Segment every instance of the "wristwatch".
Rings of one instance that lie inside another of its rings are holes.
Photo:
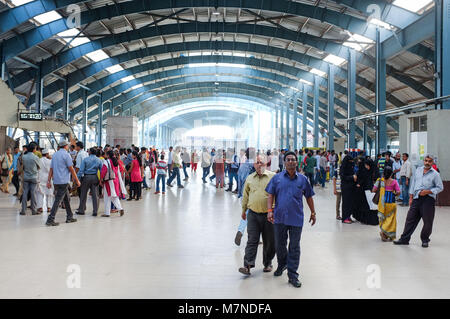
[[[315,216],[317,214],[315,212],[311,212],[311,215]]]

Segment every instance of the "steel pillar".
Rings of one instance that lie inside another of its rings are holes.
[[[314,79],[314,92],[313,97],[314,104],[313,102],[314,108],[314,117],[313,121],[314,125],[314,140],[313,147],[318,147],[319,143],[319,106],[320,108],[319,101],[319,80],[317,76],[315,74]]]
[[[380,112],[386,110],[386,60],[381,58],[382,54],[380,36],[380,31],[378,27],[376,34],[376,112]],[[379,116],[375,119],[377,120],[376,141],[375,150],[376,154],[380,153],[386,150],[387,144],[387,133],[386,116]]]
[[[303,148],[307,147],[307,113],[308,87],[306,84],[303,84],[303,88],[302,107],[302,146]]]
[[[281,103],[280,108],[280,149],[283,149],[284,147],[283,135],[284,121],[284,117],[283,106]]]
[[[367,150],[367,137],[368,139],[367,132],[367,126],[366,121],[363,121],[363,145],[362,149],[365,150]]]
[[[82,107],[83,105],[82,120],[82,141],[84,145],[85,148],[86,146],[86,142],[87,124],[87,92],[84,88],[83,91],[83,96],[82,98],[83,102]]]
[[[348,80],[347,84],[348,96],[348,106],[347,113],[348,119],[356,115],[355,103],[356,99],[356,57],[354,49],[349,49],[348,72]],[[355,121],[349,121],[347,124],[348,135],[347,136],[347,142],[348,148],[356,148],[355,129],[356,124]]]
[[[286,106],[286,147],[289,151],[291,149],[290,146],[289,129],[290,131],[290,115],[289,117],[290,109],[290,104],[288,99]]]
[[[293,116],[293,150],[298,149],[298,140],[297,136],[298,128],[298,102],[299,94],[301,93],[298,93],[294,95],[293,108],[294,109]]]
[[[42,98],[43,88],[41,66],[39,65],[38,69],[37,67],[36,79],[35,100],[35,112],[37,113],[41,113]],[[35,132],[35,140],[38,146],[40,145],[40,132]]]
[[[330,64],[329,63],[328,84],[328,148],[326,149],[333,150],[334,148],[334,95],[335,97],[334,90],[334,65]]]
[[[439,97],[447,95],[450,95],[450,61],[448,57],[450,56],[450,32],[448,31],[450,27],[450,0],[436,0],[435,3],[436,16],[435,23],[436,23],[435,30],[435,60],[436,62],[435,67],[437,75],[435,81],[435,97]],[[444,101],[437,107],[441,109],[450,109],[450,101]]]
[[[67,121],[69,119],[68,114],[69,97],[68,88],[68,82],[66,78],[63,85],[63,120]]]
[[[102,136],[103,118],[103,98],[101,93],[99,97],[98,112],[98,131],[97,135],[98,139],[98,144],[96,145],[101,146],[102,144]]]
[[[275,106],[275,130],[274,128],[275,136],[275,146],[278,142],[277,137],[278,134],[279,122],[278,116],[279,118],[279,111],[278,106]],[[281,146],[280,146],[276,148],[281,148]]]

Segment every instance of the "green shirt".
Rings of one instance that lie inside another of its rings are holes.
[[[306,161],[305,172],[308,173],[313,174],[316,166],[317,165],[316,158],[312,157],[307,157]]]

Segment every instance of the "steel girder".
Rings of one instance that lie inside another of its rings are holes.
[[[214,88],[216,87],[214,83],[218,77],[212,76],[202,76],[197,79],[205,78],[204,81],[206,84],[202,82],[195,82],[187,83],[182,79],[167,80],[168,83],[162,83],[164,87],[167,84],[168,87],[153,94],[156,99],[162,94],[170,93],[172,91],[204,87]],[[275,96],[274,91],[269,88],[270,82],[255,79],[238,77],[227,77],[228,83],[221,83],[219,89],[230,86],[245,87],[253,90],[262,91],[269,96]],[[328,114],[326,114],[327,105],[321,102],[320,103],[321,110],[320,115],[324,120]],[[88,118],[93,118],[98,114],[98,110],[94,110],[89,113]],[[125,109],[122,109],[122,113],[141,102],[139,100]],[[117,98],[120,99],[125,100],[129,97],[127,93]],[[338,112],[337,111],[336,118],[346,118],[345,116]],[[320,120],[321,125],[326,125],[325,121],[321,119]],[[226,80],[220,77],[217,79],[220,81]],[[146,90],[153,90],[149,86]],[[282,103],[289,103],[286,101],[282,101]],[[310,97],[311,102],[313,97]],[[159,85],[158,87],[154,89],[159,89]],[[81,110],[75,110],[76,112]],[[311,119],[312,117],[312,111],[311,113]]]
[[[220,61],[226,63],[241,63],[263,68],[268,69],[275,69],[285,73],[300,76],[301,78],[313,80],[312,74],[287,65],[280,65],[279,63],[251,58],[235,57],[224,57],[206,56],[204,57],[183,57],[153,62],[143,65],[138,66],[112,74],[88,85],[92,92],[96,92],[130,74],[142,72],[148,70],[154,70],[159,66],[159,68],[188,63],[194,63],[203,60],[203,62],[214,61]],[[279,74],[251,69],[228,68],[216,67],[211,67],[205,70],[209,73],[224,73],[240,75],[243,71],[252,72],[249,76],[258,77],[263,77],[283,84],[287,87],[289,86],[293,87],[297,86],[298,82]],[[116,95],[123,91],[133,87],[135,85],[150,81],[160,80],[166,77],[172,77],[182,75],[181,71],[171,70],[157,73],[124,83],[105,91],[106,96],[105,100],[109,100],[112,93],[108,95],[108,92],[112,92]],[[376,107],[360,96],[358,96],[356,101],[373,113]],[[75,100],[81,97],[82,89],[74,92],[70,96],[71,100]],[[336,83],[335,82],[336,91],[343,94],[347,94],[347,89]],[[192,68],[184,68],[183,74],[194,73],[201,73]],[[335,97],[336,104],[345,108],[345,103]],[[58,110],[62,105],[61,101],[54,105],[53,110]],[[398,125],[392,122],[392,127],[398,131]],[[136,94],[141,93],[141,89],[135,90]],[[113,99],[113,105],[116,106],[117,102]],[[91,101],[89,106],[93,105],[95,101]],[[327,93],[321,92],[322,96]],[[326,80],[323,84],[327,85]]]
[[[207,32],[236,33],[251,35],[255,34],[260,36],[280,38],[289,41],[293,41],[314,47],[325,52],[339,56],[346,59],[348,55],[348,48],[336,43],[332,43],[321,38],[306,34],[293,31],[280,30],[276,28],[262,25],[236,24],[200,23],[185,23],[181,24],[172,24],[155,27],[144,27],[138,30],[112,35],[107,35],[99,40],[95,40],[63,52],[58,57],[58,62],[53,58],[46,59],[42,63],[42,74],[44,76],[60,68],[90,52],[113,45],[140,39],[145,38],[158,37],[164,35],[186,33],[203,33]],[[407,76],[400,76],[397,71],[392,66],[387,69],[388,74],[392,76],[428,98],[433,97],[433,92],[425,87],[420,83]],[[364,65],[375,68],[375,59],[362,53],[357,53],[358,62]],[[32,76],[29,71],[25,71],[15,76],[20,80],[14,85],[16,87],[30,80]],[[311,66],[317,68],[327,71],[327,63],[320,61],[311,62]],[[211,49],[221,49],[221,42],[211,43]],[[284,50],[283,56],[288,58],[296,52]],[[310,56],[304,57],[313,61],[314,58]],[[375,84],[368,81],[369,88]],[[5,46],[5,52],[9,46]],[[399,101],[400,105],[405,104]]]
[[[90,65],[69,75],[67,80],[70,87],[79,83],[88,77],[92,76],[112,65],[147,56],[165,53],[167,49],[170,52],[178,52],[183,49],[189,51],[209,48],[212,44],[206,41],[198,43],[175,44],[156,47],[151,53],[144,49],[136,51],[131,54],[123,54]],[[247,63],[251,65],[257,66],[265,62],[261,59],[252,59],[224,57],[215,57],[201,56],[195,57],[170,59],[147,63],[139,67],[130,68],[115,75],[110,75],[100,80],[88,85],[94,92],[101,89],[101,84],[112,83],[117,80],[117,76],[120,74],[128,75],[141,72],[145,70],[165,67],[173,65],[172,61],[178,61],[187,63],[218,62],[236,61],[236,63]],[[267,46],[254,44],[250,46],[246,44],[242,43],[225,42],[220,45],[225,50],[244,50],[249,49],[253,52],[282,57],[285,51],[280,48],[272,48],[268,49]],[[313,82],[313,75],[300,69],[294,68],[281,63],[272,62],[272,68]],[[309,57],[299,53],[292,53],[290,59],[303,64],[308,63],[319,69],[325,69],[328,65],[321,62],[321,60]],[[63,88],[64,83],[55,82],[45,87],[44,92],[44,97],[52,94]],[[358,102],[372,111],[376,108],[363,98],[359,96]],[[357,83],[365,87],[371,87],[372,83],[363,78],[358,76]],[[396,106],[401,106],[402,102],[393,97],[388,97],[388,100]],[[347,78],[346,70],[340,68],[337,73],[338,77]],[[73,101],[80,98],[80,92],[75,91],[69,98]],[[326,85],[326,80],[322,78],[321,85]],[[34,100],[34,95],[30,99],[30,105]],[[60,101],[55,106],[60,108]],[[342,89],[341,93],[346,94]]]

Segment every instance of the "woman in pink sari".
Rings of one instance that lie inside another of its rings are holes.
[[[121,176],[119,168],[119,163],[112,150],[107,152],[107,157],[101,171],[101,178],[103,182],[104,188],[104,200],[105,212],[101,217],[110,217],[111,209],[111,202],[120,212],[120,216],[123,216],[124,212],[120,202],[120,198],[123,198],[123,194],[126,194],[126,189]]]

